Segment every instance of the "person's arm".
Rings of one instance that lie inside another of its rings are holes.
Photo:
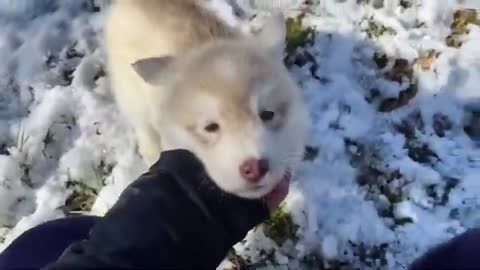
[[[269,217],[269,209],[263,201],[242,199],[222,192],[208,178],[203,167],[196,157],[184,150],[176,150],[163,153],[159,162],[126,189],[113,207],[105,216],[100,223],[92,229],[89,239],[72,245],[64,253],[59,260],[47,267],[48,270],[98,268],[128,268],[183,269],[215,269],[225,257],[229,249],[235,244],[243,239],[248,231]]]
[[[480,228],[475,229],[471,229],[453,238],[446,242],[434,247],[422,256],[414,261],[408,270],[428,270],[432,269],[439,270],[462,269],[462,270],[473,269],[480,269],[480,258],[479,254],[480,248]]]

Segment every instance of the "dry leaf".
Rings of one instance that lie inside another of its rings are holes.
[[[437,58],[439,54],[434,50],[429,50],[428,53],[421,55],[416,61],[416,62],[421,68],[421,69],[425,71],[430,70],[431,67],[433,63]]]

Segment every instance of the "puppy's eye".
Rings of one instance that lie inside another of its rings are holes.
[[[212,122],[205,126],[205,131],[210,133],[214,133],[219,131],[220,129],[220,125],[218,123]]]
[[[275,116],[275,112],[266,110],[259,112],[259,116],[262,121],[267,122],[272,121]]]

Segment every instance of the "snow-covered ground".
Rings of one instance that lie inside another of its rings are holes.
[[[455,38],[462,46],[447,46],[455,11],[467,8],[480,9],[479,0],[383,0],[310,1],[308,6],[283,5],[292,16],[299,14],[292,6],[308,11],[302,23],[315,29],[314,40],[289,53],[286,62],[301,86],[311,113],[312,127],[308,148],[308,159],[304,162],[285,204],[286,212],[269,228],[253,230],[235,249],[236,265],[243,264],[283,269],[356,268],[405,269],[411,261],[432,246],[480,224],[480,32],[480,26],[473,24],[466,26],[469,31]],[[86,211],[99,216],[109,209],[125,186],[146,169],[136,151],[136,144],[131,129],[118,112],[110,96],[107,78],[103,68],[102,29],[105,13],[84,0],[0,0],[0,181],[0,250],[28,228],[73,211]],[[271,235],[272,227],[290,234],[280,242]],[[221,15],[230,10],[217,6]]]

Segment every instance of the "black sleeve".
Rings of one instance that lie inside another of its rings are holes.
[[[480,269],[480,258],[479,254],[480,246],[480,228],[471,229],[455,237],[450,240],[431,249],[425,254],[413,262],[409,269],[410,270],[428,270],[432,269],[437,270],[442,270],[461,269],[465,270],[470,269]]]
[[[101,221],[91,230],[89,239],[71,245],[64,253],[58,261],[50,265],[45,269],[126,268],[187,269],[215,269],[224,258],[232,246],[243,239],[248,231],[266,219],[270,213],[263,201],[244,199],[224,193],[208,178],[203,167],[193,154],[184,150],[163,152],[160,160],[146,173],[128,187],[122,194],[117,202]]]

